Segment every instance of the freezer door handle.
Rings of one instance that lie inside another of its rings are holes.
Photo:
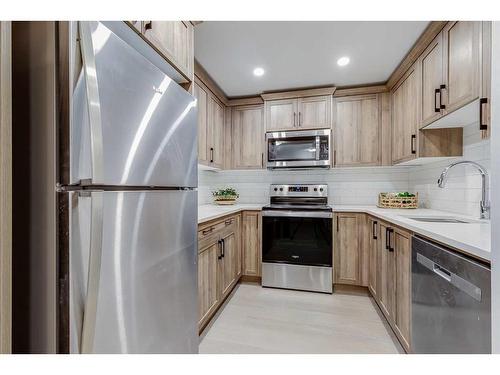
[[[103,223],[103,192],[91,192],[91,203],[90,244],[88,273],[87,290],[84,309],[82,333],[81,338],[81,353],[92,353],[96,324],[97,306],[101,267],[102,247]]]
[[[96,64],[91,32],[89,22],[79,21],[80,42],[83,62],[83,68],[86,86],[86,91],[90,128],[91,157],[92,173],[92,178],[90,183],[95,184],[102,184],[103,180],[103,141],[101,113]]]

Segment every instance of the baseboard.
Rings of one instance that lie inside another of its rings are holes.
[[[246,282],[257,283],[261,284],[261,280],[262,280],[261,276],[241,275],[240,282]]]
[[[353,285],[345,284],[334,284],[333,288],[335,293],[354,295],[369,296],[370,296],[370,294],[368,288],[369,287]]]

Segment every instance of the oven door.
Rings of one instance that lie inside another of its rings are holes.
[[[315,167],[330,167],[330,154],[329,150],[330,138],[330,129],[323,130],[285,132],[274,132],[266,134],[267,154],[267,168],[273,168]]]
[[[300,265],[328,267],[332,267],[332,213],[328,211],[299,211],[271,210],[262,212],[263,225],[262,260],[265,263],[276,263]]]

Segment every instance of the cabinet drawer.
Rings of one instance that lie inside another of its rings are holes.
[[[237,216],[231,216],[204,227],[198,231],[198,241],[205,239],[214,235],[218,235],[224,229],[228,229],[235,230],[236,228]]]

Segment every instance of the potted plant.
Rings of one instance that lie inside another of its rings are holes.
[[[219,189],[217,190],[212,192],[214,199],[215,204],[224,205],[229,205],[234,204],[236,200],[239,196],[237,192],[234,188],[230,187]]]

